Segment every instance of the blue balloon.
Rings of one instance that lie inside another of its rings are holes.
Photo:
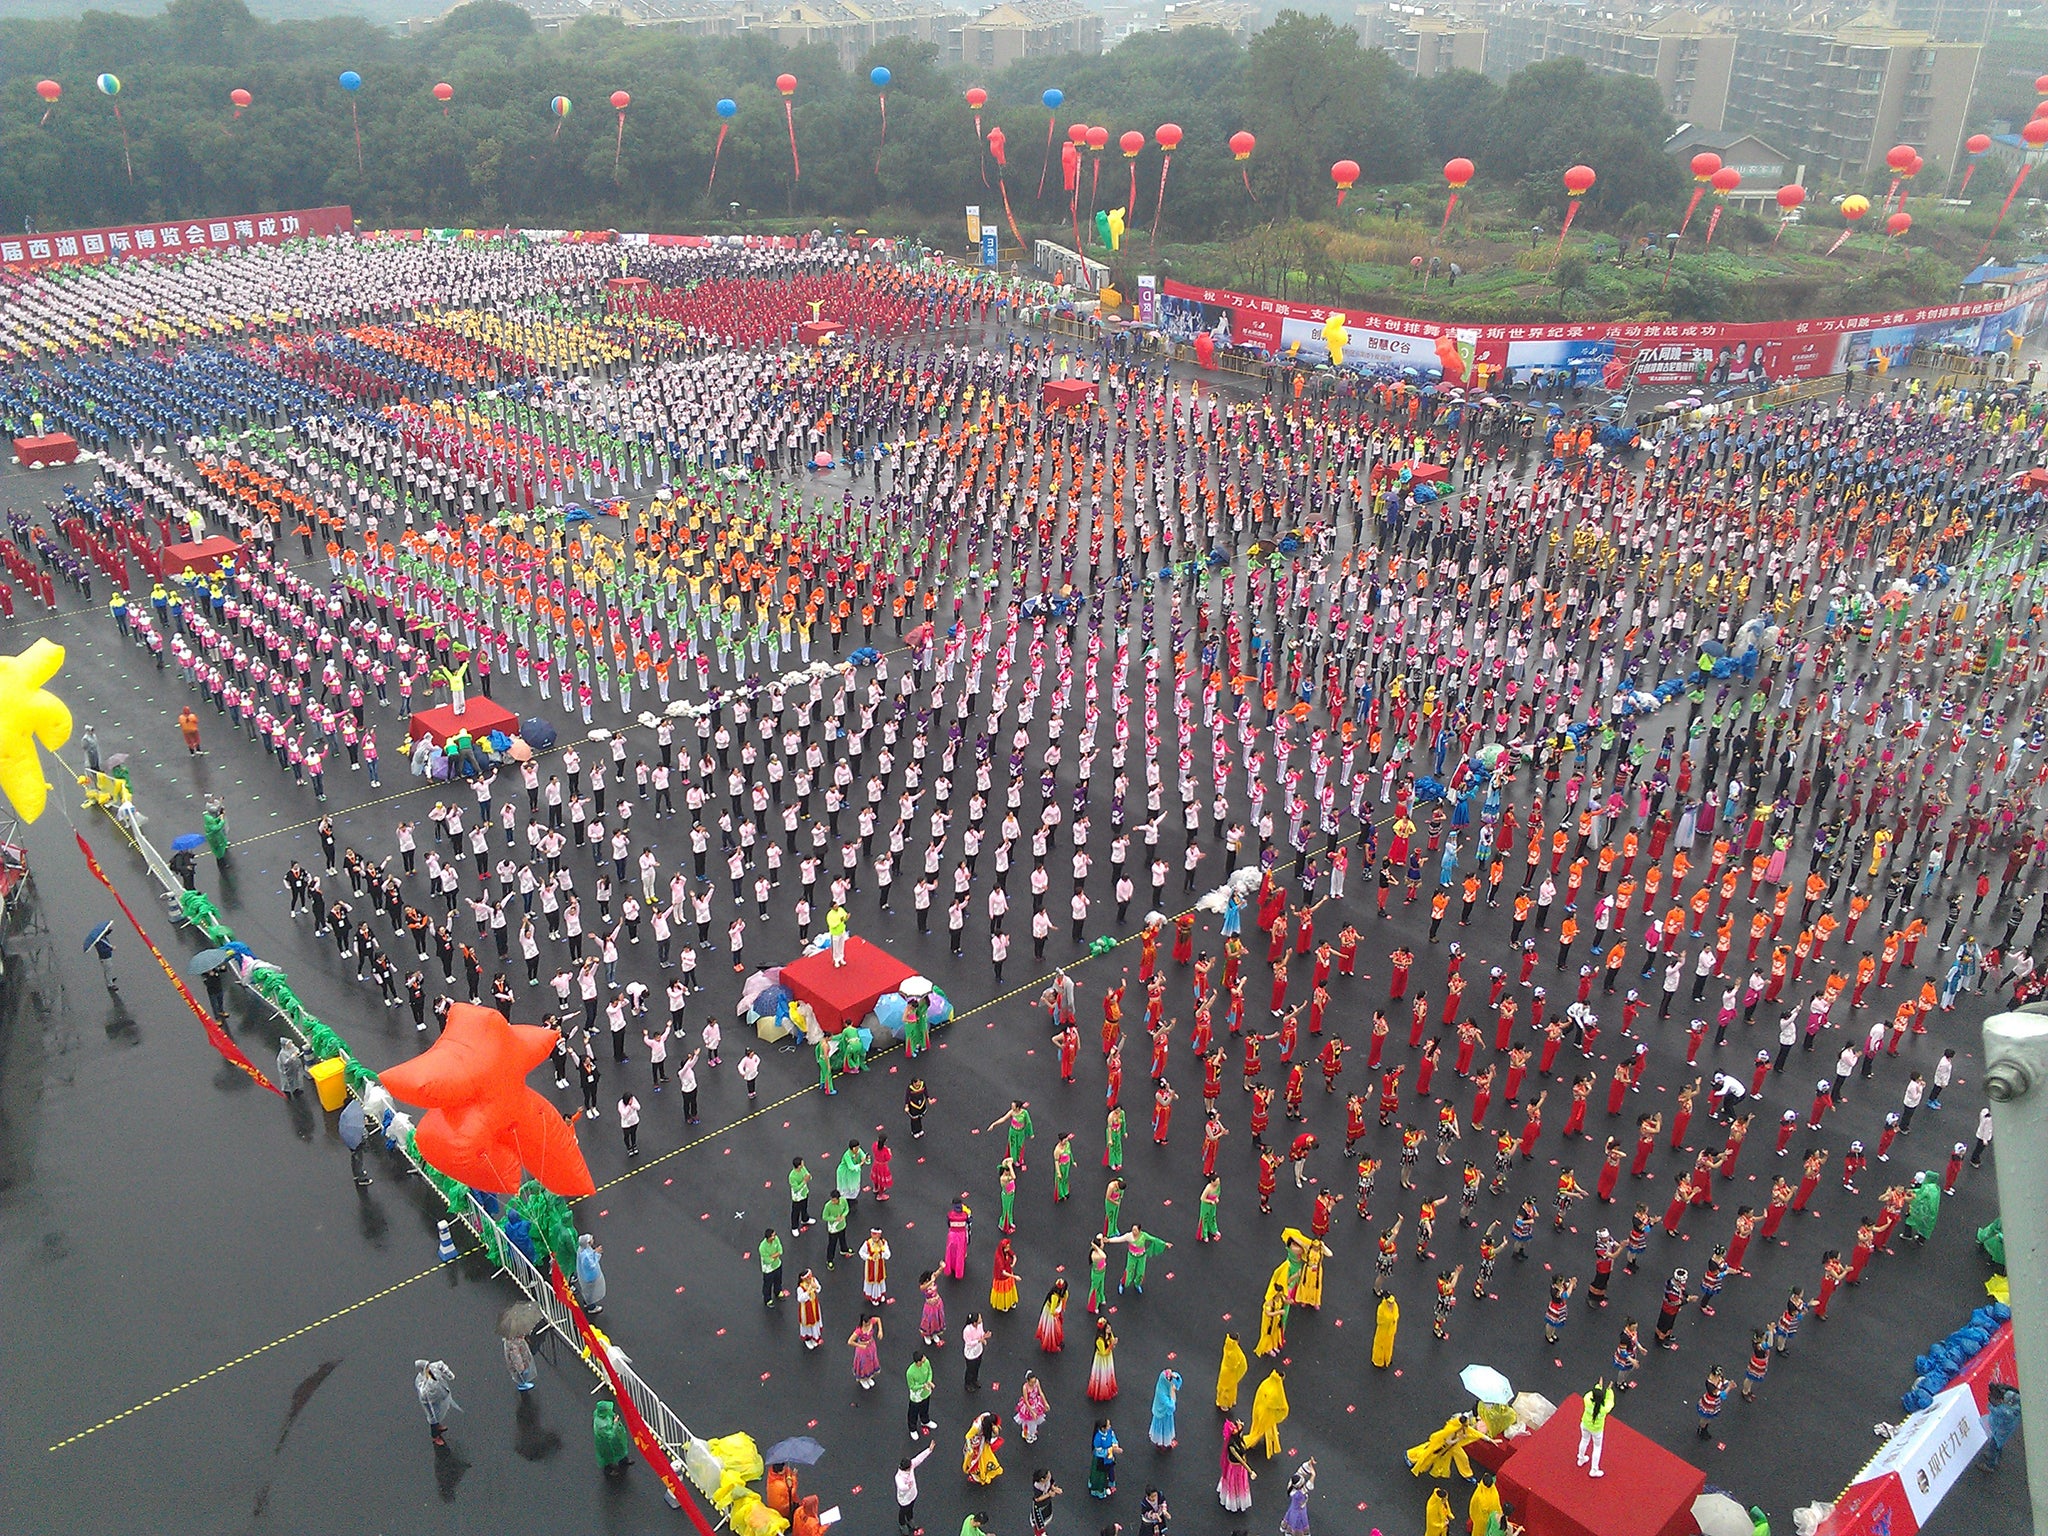
[[[870,73],[871,84],[878,88],[885,88],[890,84],[892,77],[891,71],[885,67],[876,66]]]
[[[716,104],[716,109],[720,116],[730,118],[736,115],[738,109],[736,101],[729,98],[722,98]]]
[[[1063,104],[1064,98],[1064,92],[1057,88],[1049,88],[1042,93],[1042,103],[1048,110],[1055,110]]]
[[[347,70],[340,73],[339,78],[339,83],[343,89],[352,93],[358,91],[362,84],[362,78],[359,73],[353,70]]]

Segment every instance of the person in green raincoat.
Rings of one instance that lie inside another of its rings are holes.
[[[593,1414],[593,1431],[597,1458],[602,1469],[608,1474],[617,1472],[630,1462],[632,1455],[630,1436],[615,1404],[608,1401],[597,1404]]]
[[[218,863],[223,863],[228,855],[227,821],[224,814],[210,804],[203,814],[202,825],[208,848]]]
[[[1916,1173],[1904,1223],[1908,1236],[1916,1242],[1924,1244],[1931,1236],[1936,1226],[1941,1202],[1941,1190],[1938,1178],[1930,1172]]]

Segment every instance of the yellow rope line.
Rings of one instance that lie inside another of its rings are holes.
[[[113,1415],[48,1447],[51,1453],[63,1450],[170,1398],[396,1293],[443,1270],[448,1261],[444,1261],[228,1360]],[[473,1246],[460,1252],[458,1259],[479,1250]]]

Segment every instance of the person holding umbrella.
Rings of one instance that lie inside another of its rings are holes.
[[[497,1322],[505,1364],[517,1391],[523,1393],[532,1391],[536,1383],[536,1359],[529,1336],[542,1324],[543,1317],[539,1309],[531,1303],[522,1301],[505,1309]]]

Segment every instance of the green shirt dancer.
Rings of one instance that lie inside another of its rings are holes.
[[[1145,1232],[1136,1224],[1118,1240],[1128,1245],[1120,1291],[1129,1286],[1142,1294],[1146,1271],[1150,1258],[1164,1252],[1172,1243]]]
[[[1063,1202],[1069,1197],[1073,1158],[1072,1147],[1072,1138],[1070,1134],[1061,1137],[1055,1146],[1053,1154],[1055,1203]]]
[[[1107,1144],[1104,1157],[1105,1166],[1113,1172],[1121,1172],[1124,1156],[1124,1139],[1126,1119],[1124,1110],[1119,1106],[1109,1112],[1106,1130]]]

